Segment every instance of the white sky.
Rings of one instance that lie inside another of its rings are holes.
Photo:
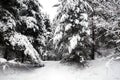
[[[51,20],[53,20],[53,18],[54,18],[56,14],[57,8],[56,8],[52,6],[58,3],[58,0],[39,0],[39,1],[43,7],[43,11],[47,13],[50,17]]]

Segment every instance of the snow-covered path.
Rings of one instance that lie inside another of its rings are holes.
[[[106,60],[102,59],[104,60],[99,59],[101,60],[91,61],[88,68],[87,66],[85,69],[80,69],[78,66],[72,65],[73,66],[61,64],[57,61],[50,61],[44,62],[45,66],[45,67],[34,69],[30,69],[30,70],[26,68],[27,69],[23,68],[19,69],[12,68],[14,69],[9,69],[3,72],[0,72],[0,80],[120,80],[120,61],[116,62],[115,61],[111,63],[109,69],[105,67]]]

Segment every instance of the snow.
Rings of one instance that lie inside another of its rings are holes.
[[[59,27],[58,25],[55,29],[55,34],[59,32],[61,29],[60,25]]]
[[[87,1],[81,0],[82,3],[84,3],[85,7],[91,9],[89,10],[93,11],[93,7],[92,9],[91,5],[89,5],[89,3]]]
[[[82,16],[84,20],[88,20],[88,14],[85,13],[81,13],[81,17]]]
[[[0,65],[6,63],[8,61],[6,59],[2,58],[0,58]]]
[[[29,66],[28,68],[20,66],[23,68],[17,68],[11,67],[9,71],[9,69],[3,72],[0,72],[0,79],[5,80],[37,80],[35,79],[40,80],[120,80],[120,75],[119,77],[120,71],[119,67],[120,67],[119,61],[113,61],[110,66],[108,70],[105,66],[105,65],[108,60],[104,58],[95,60],[89,62],[88,66],[83,69],[81,65],[81,67],[77,65],[64,64],[60,64],[59,61],[46,61],[44,62],[45,66],[45,67],[33,69],[32,70]]]
[[[75,23],[78,24],[79,24],[79,20],[77,19],[75,19]]]
[[[35,18],[31,17],[28,17],[24,16],[20,18],[26,23],[27,27],[27,28],[36,29],[38,30],[40,28],[36,25],[37,23],[37,22]]]
[[[31,56],[32,59],[36,61],[34,62],[37,62],[37,59],[39,62],[38,58],[39,60],[39,56],[38,52],[37,52],[29,41],[27,37],[19,33],[14,33],[14,35],[13,35],[9,38],[9,42],[10,41],[12,46],[13,46],[15,49],[16,45],[20,47],[21,47],[22,50],[24,50],[24,54],[27,55]],[[24,47],[25,47],[25,48],[24,49]]]
[[[68,49],[70,54],[72,50],[75,49],[76,45],[77,46],[79,39],[80,41],[80,36],[78,35],[73,35],[73,36],[70,41],[70,46],[69,44]]]
[[[91,32],[89,28],[87,31],[86,29],[86,33],[89,35],[90,35],[90,31]]]
[[[86,27],[87,29],[88,27],[88,20],[87,22],[88,18],[88,14],[84,13],[81,13],[81,14],[80,18],[83,19],[80,23],[81,25]]]
[[[117,40],[116,43],[120,43],[120,40]]]
[[[76,10],[78,14],[80,12],[80,10],[77,6],[77,8]]]
[[[42,46],[43,44],[45,47],[46,43],[46,41],[45,43],[46,39],[45,36],[41,36],[38,38],[38,42],[39,40],[41,44],[42,42]]]
[[[55,16],[57,13],[57,8],[56,8],[52,6],[58,3],[58,0],[37,0],[41,3],[39,4],[42,4],[43,8],[42,7],[42,11],[50,15],[50,20],[52,21]]]
[[[81,25],[86,27],[87,29],[88,27],[88,22],[84,21],[81,21],[80,23]]]
[[[67,14],[63,14],[60,20],[61,22],[66,21],[64,20],[69,17],[68,16]]]
[[[71,29],[72,24],[67,24],[65,27],[65,31],[69,31],[67,30]]]
[[[2,68],[2,70],[5,70],[7,66],[7,60],[3,58],[0,58],[0,65]]]
[[[10,29],[14,29],[14,28],[16,25],[15,21],[10,17],[4,17],[2,18],[8,21],[6,22],[0,21],[0,31],[4,32]]]
[[[53,39],[53,44],[57,44],[62,38],[63,33],[61,31],[58,35],[57,33]]]

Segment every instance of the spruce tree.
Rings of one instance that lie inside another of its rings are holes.
[[[58,14],[55,19],[54,21],[55,25],[55,31],[53,40],[53,44],[55,44],[55,48],[59,50],[63,50],[63,46],[65,50],[62,53],[61,51],[62,56],[63,54],[67,54],[67,57],[63,58],[65,60],[71,61],[80,62],[81,58],[80,60],[81,55],[84,59],[88,59],[89,58],[90,50],[90,30],[88,24],[88,17],[90,13],[92,10],[91,6],[85,1],[81,0],[61,0],[58,6]]]
[[[23,54],[26,56],[29,56],[32,62],[35,63],[42,65],[41,64],[41,59],[39,55],[37,50],[36,49],[36,45],[34,44],[37,39],[37,37],[43,33],[44,29],[43,18],[42,19],[41,8],[41,4],[36,0],[4,0],[0,1],[0,26],[1,40],[2,40],[4,45],[8,48],[11,48],[8,50],[12,50],[17,54],[18,51],[20,55],[21,53],[21,57],[23,57],[22,53]]]

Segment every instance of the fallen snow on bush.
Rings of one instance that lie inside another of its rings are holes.
[[[29,55],[31,57],[33,61],[38,62],[40,61],[39,55],[38,52],[37,52],[29,41],[27,37],[19,33],[14,33],[14,35],[11,35],[10,39],[9,37],[9,41],[10,41],[12,46],[15,48],[16,46],[20,46],[18,47],[23,48],[19,50],[24,50],[24,54],[27,55]]]

